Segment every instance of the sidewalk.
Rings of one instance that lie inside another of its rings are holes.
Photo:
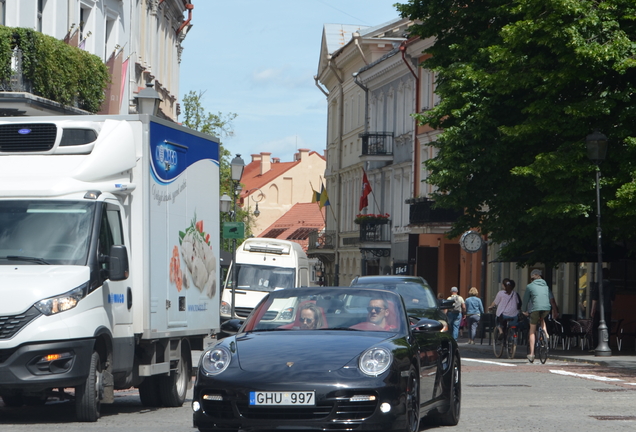
[[[568,350],[559,349],[559,348],[551,348],[549,354],[550,359],[599,365],[608,367],[625,368],[630,368],[636,370],[636,352],[632,349],[619,351],[614,347],[612,347],[612,356],[608,357],[597,356],[587,350],[583,350],[579,347],[575,347]],[[495,358],[492,345],[489,344],[489,339],[485,337],[482,345],[478,336],[475,340],[475,345],[467,344],[469,338],[460,336],[458,339],[460,350],[465,357],[467,352],[482,352],[491,354],[493,358]],[[517,346],[516,359],[524,359],[526,355],[526,346]],[[507,358],[505,353],[502,358]]]

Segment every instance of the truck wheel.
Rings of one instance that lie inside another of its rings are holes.
[[[100,408],[103,391],[102,370],[102,366],[98,352],[93,352],[90,364],[89,374],[84,384],[75,388],[75,394],[76,416],[79,421],[88,422],[95,422],[100,416]]]
[[[159,392],[159,376],[149,376],[143,379],[143,382],[138,386],[140,398],[142,405],[149,407],[158,407],[162,406],[161,400]]]
[[[191,378],[191,355],[188,349],[181,350],[181,356],[176,370],[171,372],[169,376],[161,376],[159,382],[161,399],[165,407],[179,407],[183,405]]]

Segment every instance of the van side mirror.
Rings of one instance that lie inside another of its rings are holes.
[[[129,272],[129,266],[126,246],[122,245],[113,245],[110,250],[108,270],[109,270],[109,279],[112,281],[118,281],[127,279]]]

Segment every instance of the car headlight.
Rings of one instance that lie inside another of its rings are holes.
[[[222,301],[221,303],[220,310],[221,314],[228,315],[231,313],[231,307],[229,303],[225,301]]]
[[[34,305],[42,314],[49,316],[72,309],[77,306],[80,300],[86,296],[87,283],[64,294],[39,301]]]
[[[393,358],[392,352],[385,348],[379,347],[375,347],[367,350],[359,357],[359,368],[364,374],[375,377],[385,372],[391,365]]]
[[[231,361],[231,352],[226,348],[222,346],[211,349],[204,354],[201,359],[200,365],[204,372],[211,375],[216,375],[221,373],[227,369]]]

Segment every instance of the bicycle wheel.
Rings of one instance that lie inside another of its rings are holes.
[[[492,343],[494,351],[495,356],[499,358],[503,355],[504,342],[505,342],[501,329],[499,327],[495,327],[495,329],[492,333]]]
[[[539,358],[542,364],[545,364],[548,358],[548,355],[549,349],[547,341],[545,337],[545,333],[541,330],[539,331],[538,342],[538,348],[537,346]]]
[[[510,328],[509,330],[508,328],[507,349],[507,355],[509,359],[513,359],[515,357],[517,345],[517,332],[516,328]]]

